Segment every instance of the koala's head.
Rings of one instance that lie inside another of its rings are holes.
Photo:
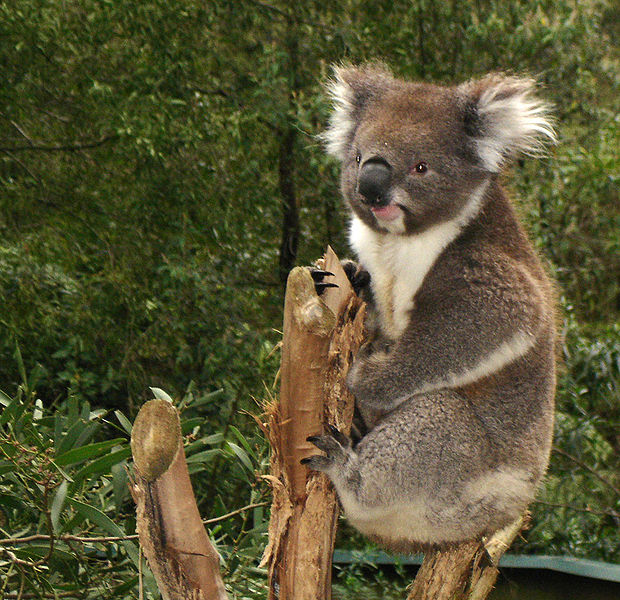
[[[439,223],[459,218],[475,199],[479,201],[489,179],[495,176],[510,157],[520,152],[536,156],[544,147],[544,142],[554,141],[555,137],[546,105],[534,97],[534,82],[530,79],[493,75],[453,87],[407,82],[394,78],[385,67],[372,65],[359,67],[338,67],[329,88],[335,106],[325,136],[329,152],[342,162],[342,191],[355,214],[374,230],[406,234],[417,233]]]

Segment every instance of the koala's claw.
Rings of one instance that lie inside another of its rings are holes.
[[[330,435],[326,435],[322,436],[308,436],[307,441],[311,443],[319,449],[327,453],[328,455],[336,453],[342,449],[341,445],[335,438]]]
[[[339,444],[345,448],[349,448],[352,446],[352,442],[350,438],[346,435],[341,432],[335,426],[331,424],[327,424],[326,427],[329,433]]]
[[[369,285],[371,277],[369,272],[360,267],[357,263],[351,260],[344,260],[341,264],[355,292],[358,296],[362,290]]]
[[[335,427],[327,424],[328,434],[320,436],[310,436],[306,439],[319,449],[326,453],[326,457],[318,455],[305,458],[300,461],[303,464],[314,470],[325,471],[332,467],[337,462],[345,461],[348,453],[352,445],[350,438],[342,433]]]
[[[315,282],[319,282],[326,276],[333,276],[335,275],[331,272],[311,267],[310,269],[310,273],[312,277]]]
[[[334,287],[340,287],[336,284],[327,282],[319,282],[315,283],[315,288],[317,292],[318,295],[321,295],[324,290],[324,289]]]
[[[324,277],[330,276],[334,276],[334,274],[328,271],[320,269],[313,267],[309,267],[310,273],[315,285],[315,290],[318,295],[321,295],[326,288],[337,287],[339,286],[337,284],[323,281]]]
[[[317,471],[327,471],[332,464],[332,460],[328,457],[324,456],[317,455],[309,457],[300,460],[300,463],[307,466],[311,469]]]

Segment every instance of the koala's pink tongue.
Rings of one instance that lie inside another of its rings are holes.
[[[390,204],[380,207],[373,207],[372,210],[376,218],[380,220],[391,221],[399,217],[402,212],[400,208],[395,204]]]

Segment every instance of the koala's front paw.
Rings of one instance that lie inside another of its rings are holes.
[[[368,271],[364,269],[357,263],[351,260],[342,260],[341,264],[352,286],[355,293],[359,295],[361,291],[369,285],[371,277]]]
[[[325,456],[317,455],[305,458],[300,461],[303,464],[314,470],[321,471],[330,471],[334,466],[346,462],[348,455],[351,451],[352,443],[350,438],[342,433],[335,427],[331,425],[327,425],[328,431],[328,435],[318,436],[311,436],[306,439],[327,454]]]
[[[315,288],[317,295],[321,295],[326,288],[334,287],[338,287],[338,285],[334,283],[328,282],[323,281],[325,277],[332,276],[333,278],[334,274],[333,273],[314,267],[308,267],[311,276],[314,282]]]

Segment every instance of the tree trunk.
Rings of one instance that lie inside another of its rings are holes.
[[[331,280],[340,287],[326,289],[321,299],[316,294],[313,281],[307,268],[294,268],[289,275],[285,300],[280,393],[279,404],[271,409],[269,431],[272,452],[270,481],[274,490],[268,544],[261,564],[269,566],[269,600],[314,600],[331,598],[332,555],[339,509],[335,493],[326,475],[312,472],[299,463],[301,459],[317,452],[305,438],[322,433],[324,423],[331,423],[347,434],[350,430],[353,416],[354,400],[344,384],[346,374],[364,335],[364,304],[354,293],[334,252],[329,249],[321,266],[336,275]]]
[[[288,124],[279,145],[279,162],[278,166],[279,182],[283,215],[282,226],[282,234],[279,259],[279,277],[282,284],[286,281],[288,274],[294,265],[297,255],[299,235],[299,210],[295,187],[294,149],[296,136],[296,130],[292,124]]]
[[[499,572],[497,566],[501,557],[524,526],[527,517],[523,516],[515,522],[498,532],[486,542],[466,542],[442,551],[437,550],[428,553],[409,590],[408,600],[484,600],[492,590]]]
[[[286,124],[283,128],[279,145],[278,174],[282,208],[283,212],[282,233],[279,261],[279,273],[280,281],[284,284],[296,261],[300,231],[299,227],[299,208],[295,182],[295,160],[294,151],[298,128],[298,124],[293,116],[296,112],[296,97],[300,87],[299,74],[298,46],[299,42],[296,30],[295,10],[293,5],[293,12],[287,19],[287,30],[284,37],[284,45],[288,54],[288,74],[289,78],[288,101],[288,107],[286,115]]]
[[[272,448],[270,481],[273,489],[269,539],[261,564],[269,567],[269,600],[331,600],[332,559],[339,507],[334,489],[324,474],[309,471],[299,460],[317,452],[305,438],[322,433],[324,424],[332,424],[345,433],[350,433],[355,401],[344,383],[354,357],[364,338],[365,305],[354,293],[336,255],[329,248],[319,267],[336,274],[331,280],[338,288],[328,288],[320,298],[307,268],[294,268],[289,275],[285,300],[279,403],[270,407],[268,434]],[[141,546],[153,571],[164,600],[227,600],[219,569],[219,560],[200,519],[185,460],[178,411],[165,400],[152,400],[143,406],[134,424],[131,443],[135,466],[135,478],[131,483],[131,491],[137,506],[137,526]],[[462,543],[446,550],[429,552],[410,588],[408,600],[484,600],[494,585],[499,559],[522,528],[525,521],[523,517],[487,541]]]
[[[131,483],[130,489],[137,507],[137,529],[142,549],[152,570],[164,600],[226,600],[227,596],[219,571],[219,555],[211,543],[200,518],[189,476],[184,453],[178,412],[168,401],[156,399],[143,405],[135,421],[131,438],[131,444],[135,469],[134,479]]]

